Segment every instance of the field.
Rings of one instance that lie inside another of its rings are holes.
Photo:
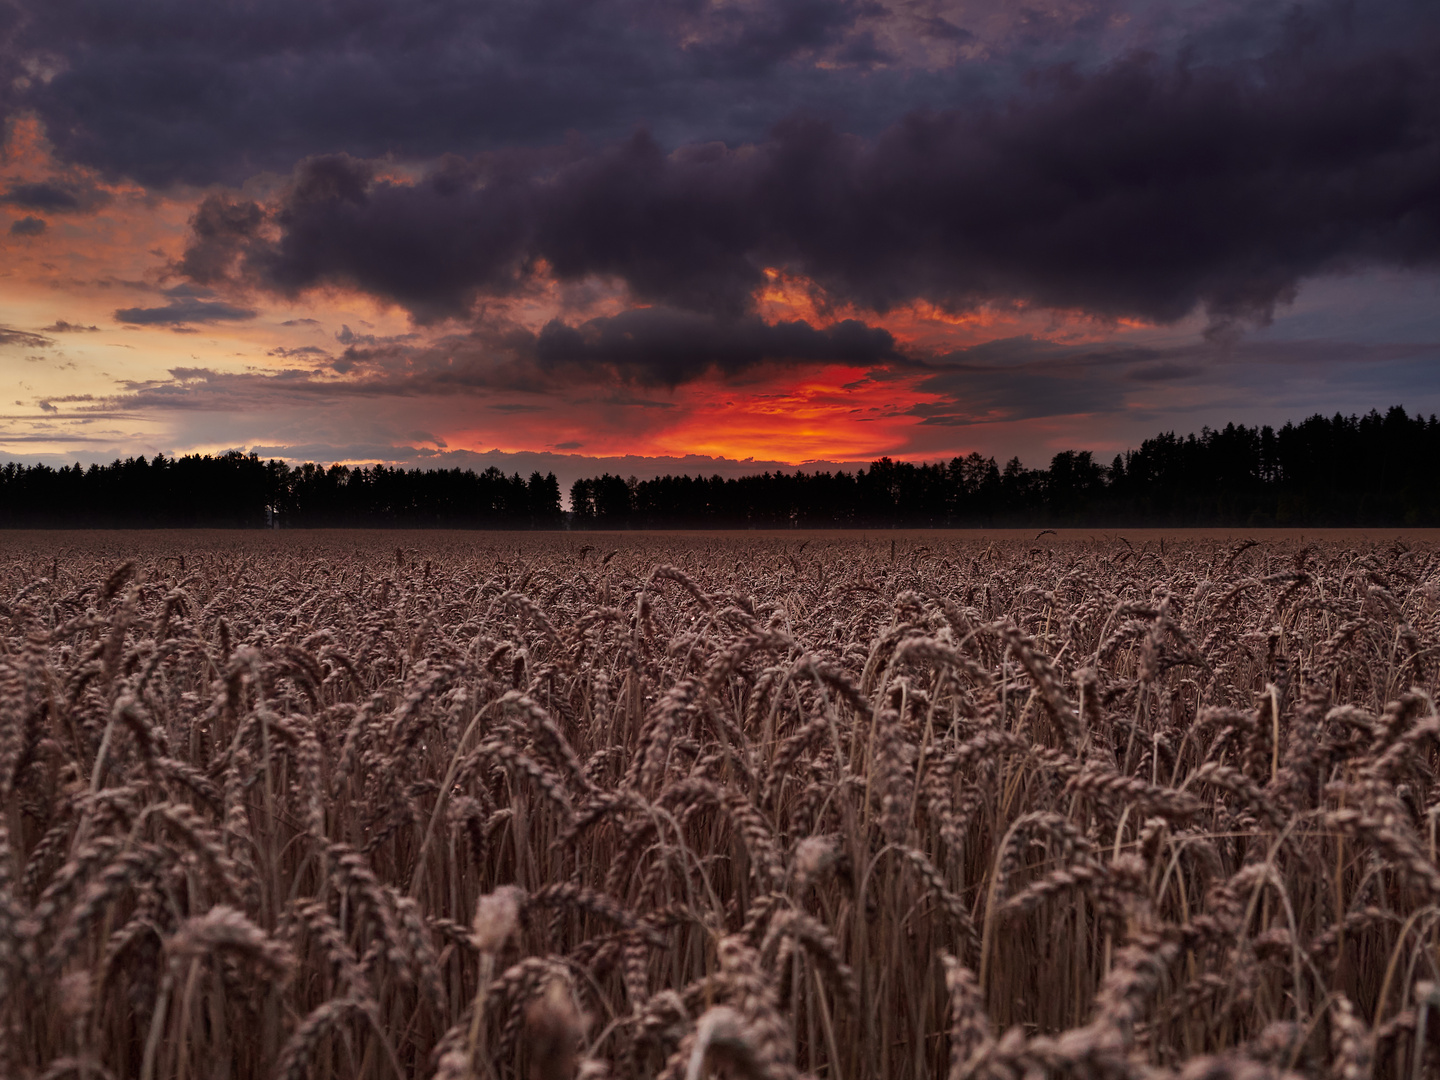
[[[1440,1073],[1440,883],[1435,682],[1440,660],[1440,539],[1433,534],[812,534],[174,533],[0,534],[0,1076],[206,1080],[507,1077],[1024,1078],[1422,1077]]]

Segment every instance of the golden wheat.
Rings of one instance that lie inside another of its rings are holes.
[[[392,534],[94,534],[0,537],[0,1076],[186,1080],[458,1078],[1030,1078],[1414,1077],[1440,1075],[1440,719],[1433,702],[1440,663],[1440,544],[1348,538],[1107,537],[614,535],[603,553],[573,534]]]

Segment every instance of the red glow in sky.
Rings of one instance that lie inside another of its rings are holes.
[[[1056,0],[1040,22],[1014,5],[773,3],[638,6],[630,0],[555,0],[541,40],[521,5],[414,5],[395,0],[336,0],[295,18],[290,0],[174,6],[169,0],[10,1],[20,14],[0,60],[0,384],[0,459],[60,462],[239,448],[296,460],[471,465],[505,454],[639,471],[943,458],[972,451],[1039,465],[1060,449],[1122,450],[1157,432],[1407,405],[1413,412],[1440,408],[1440,251],[1433,226],[1436,148],[1433,83],[1440,22],[1413,0],[1378,0],[1363,35],[1326,5],[1309,5],[1303,43],[1289,15],[1217,4],[1121,4],[1102,20],[1085,0]],[[1390,91],[1356,97],[1353,71],[1394,73]],[[185,71],[171,89],[154,73]]]

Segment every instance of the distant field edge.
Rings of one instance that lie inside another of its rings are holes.
[[[88,525],[0,524],[0,535],[19,533],[56,534],[170,532],[179,534],[208,533],[246,535],[324,534],[354,532],[370,532],[415,535],[438,533],[476,535],[592,536],[657,535],[763,535],[778,536],[887,534],[1001,536],[1175,535],[1183,534],[1248,536],[1347,535],[1384,535],[1440,537],[1440,526],[1389,525],[1208,525],[1156,524],[1132,526],[1100,525],[976,525],[930,526],[908,524],[817,527],[747,526],[682,526],[561,528],[555,529],[441,525],[331,525],[273,528],[227,525],[105,524]]]
[[[642,539],[715,537],[799,541],[819,539],[880,542],[905,541],[917,545],[948,541],[1029,541],[1034,543],[1129,542],[1136,545],[1163,540],[1305,540],[1389,542],[1394,540],[1433,543],[1440,542],[1440,527],[1244,527],[1240,526],[1105,528],[933,528],[893,527],[810,529],[661,529],[531,530],[377,527],[361,526],[272,530],[213,527],[35,528],[0,527],[0,547],[8,540],[35,538],[167,537],[171,539],[269,539],[274,541],[363,537],[376,541],[383,537],[395,542],[425,538],[521,540],[527,538],[552,542],[568,539],[598,547]]]

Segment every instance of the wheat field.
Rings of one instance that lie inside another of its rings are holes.
[[[333,533],[8,534],[0,551],[0,1076],[203,1080],[403,1078],[1029,1078],[1420,1077],[1440,1073],[1440,861],[1436,861],[1440,544],[1434,537],[877,534],[873,535]]]

